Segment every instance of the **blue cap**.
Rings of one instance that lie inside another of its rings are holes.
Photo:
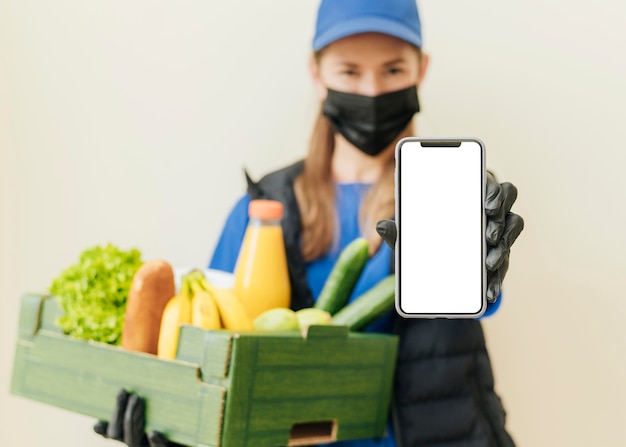
[[[356,34],[368,32],[376,32],[386,34],[403,40],[418,47],[422,47],[421,23],[417,7],[416,0],[322,0],[318,12],[313,47],[314,51],[318,51],[329,44],[341,38]]]

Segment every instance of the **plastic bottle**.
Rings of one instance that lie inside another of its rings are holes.
[[[248,211],[249,217],[249,222],[240,251],[234,273],[234,291],[242,301],[252,319],[267,310],[280,307],[289,308],[290,304],[291,291],[284,242],[282,229],[280,223],[283,216],[283,204],[277,201],[257,199],[250,202]]]

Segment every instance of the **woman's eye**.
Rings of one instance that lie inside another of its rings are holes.
[[[399,67],[393,67],[388,69],[388,73],[393,75],[402,73],[403,71],[403,69]]]
[[[346,70],[341,73],[347,76],[354,76],[358,73],[356,71],[352,70]]]

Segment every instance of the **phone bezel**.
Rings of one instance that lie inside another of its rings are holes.
[[[395,272],[396,284],[395,307],[398,314],[405,318],[444,318],[475,319],[481,317],[485,312],[487,308],[486,292],[487,286],[487,273],[485,263],[487,246],[485,237],[486,223],[485,204],[486,182],[486,156],[485,145],[481,139],[474,137],[448,137],[444,138],[430,137],[414,137],[404,137],[397,142],[395,150],[395,210],[397,230],[397,237],[395,249]],[[401,163],[401,147],[408,142],[426,143],[432,147],[444,147],[459,146],[464,142],[470,142],[477,143],[481,150],[481,186],[482,190],[481,199],[482,208],[481,219],[482,234],[481,253],[482,272],[481,285],[481,305],[479,311],[475,313],[408,313],[403,310],[401,304],[401,252],[401,193],[400,189]]]

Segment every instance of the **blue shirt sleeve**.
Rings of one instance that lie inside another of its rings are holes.
[[[248,206],[250,202],[250,196],[246,194],[237,201],[227,218],[208,266],[209,269],[222,270],[233,274],[240,249],[248,224]]]
[[[502,301],[502,291],[500,291],[499,295],[494,303],[488,303],[485,312],[479,319],[482,319],[490,316],[496,313],[500,306]]]

